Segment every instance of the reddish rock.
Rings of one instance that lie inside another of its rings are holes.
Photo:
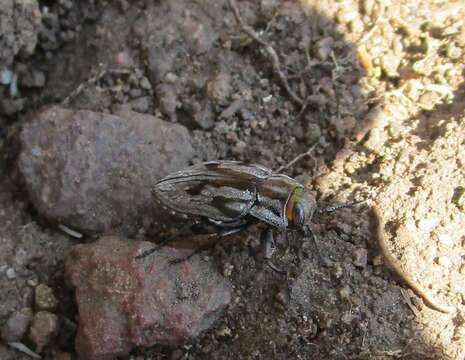
[[[21,153],[19,159],[19,166],[32,202],[40,213],[51,221],[62,224],[85,233],[100,233],[110,230],[117,230],[124,234],[134,234],[142,227],[148,227],[154,217],[161,217],[161,211],[154,209],[150,188],[155,180],[186,166],[194,154],[187,129],[180,125],[168,123],[152,116],[129,112],[119,116],[88,111],[73,111],[57,107],[47,107],[35,115],[34,119],[25,126],[21,134]]]
[[[66,280],[76,289],[76,299],[79,311],[79,324],[76,342],[76,351],[82,359],[111,359],[117,356],[126,356],[134,346],[151,346],[155,344],[178,346],[189,341],[211,326],[230,302],[230,284],[218,274],[212,265],[196,255],[189,260],[178,264],[169,264],[170,260],[179,258],[193,250],[170,247],[164,247],[153,254],[142,259],[134,259],[139,253],[155,245],[148,242],[139,242],[126,240],[113,236],[106,236],[92,244],[76,245],[67,257],[65,266]]]

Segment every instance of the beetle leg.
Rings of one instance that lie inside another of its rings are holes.
[[[319,249],[317,241],[317,236],[308,224],[303,229],[302,228],[303,232],[304,237],[311,237],[313,243],[315,248],[315,251],[318,257],[318,259],[321,263],[322,259],[319,251]]]
[[[263,248],[264,255],[264,259],[267,265],[273,270],[281,274],[286,274],[285,270],[280,269],[273,264],[271,260],[272,257],[275,251],[276,251],[276,247],[273,234],[273,230],[270,228],[268,228],[262,232],[261,236],[261,240]]]
[[[174,236],[163,239],[162,241],[158,243],[153,247],[144,251],[140,254],[135,257],[136,260],[144,258],[150,255],[159,250],[164,246],[170,242],[179,238],[185,230],[191,227],[196,225],[198,223],[197,221],[193,223],[194,224],[189,223],[181,227],[181,228]]]
[[[230,235],[239,233],[241,231],[245,230],[251,223],[245,223],[239,227],[226,229],[219,232],[206,235],[209,238],[216,238],[213,244],[210,243],[204,246],[200,246],[188,255],[175,259],[171,260],[169,264],[178,264],[188,260],[196,254],[213,247],[216,243],[218,241],[222,238]]]

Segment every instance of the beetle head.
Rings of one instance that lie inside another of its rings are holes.
[[[293,190],[286,206],[286,213],[288,222],[290,227],[296,229],[303,229],[305,223],[311,219],[316,208],[316,203],[315,199],[313,195],[305,191],[304,188],[298,187]]]

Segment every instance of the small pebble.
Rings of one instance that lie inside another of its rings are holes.
[[[271,94],[267,96],[262,98],[262,101],[265,103],[267,103],[271,101],[273,96]]]
[[[350,325],[352,321],[353,316],[352,315],[350,311],[345,311],[341,318],[341,321],[347,325]]]
[[[342,299],[348,299],[350,296],[351,292],[350,288],[346,286],[346,287],[341,288],[339,292],[340,295]]]
[[[4,68],[0,70],[0,84],[4,85],[8,85],[9,84],[13,81],[14,75],[14,73],[10,70],[6,68]]]
[[[361,249],[357,249],[354,253],[354,265],[360,268],[365,268],[367,265],[367,250],[363,248],[359,248]]]
[[[223,276],[227,277],[228,279],[231,276],[234,269],[234,266],[232,264],[228,263],[225,263],[223,269]]]
[[[400,64],[401,58],[393,53],[391,52],[382,57],[381,61],[382,67],[382,69],[390,79],[398,76],[398,69]]]
[[[44,87],[46,82],[46,78],[44,73],[40,71],[33,71],[32,75],[33,81],[33,87],[39,88]]]
[[[231,329],[226,325],[222,325],[216,332],[216,335],[220,337],[230,337],[232,333]]]
[[[240,98],[235,100],[224,110],[222,112],[220,115],[221,118],[225,118],[226,119],[232,116],[244,106],[244,99],[242,98]]]
[[[334,40],[332,37],[327,37],[318,41],[316,45],[316,55],[318,59],[322,61],[326,61],[329,57],[333,48]]]
[[[231,131],[226,134],[226,140],[230,143],[234,144],[238,142],[239,140],[239,138],[236,132],[232,131]]]
[[[452,59],[455,60],[461,57],[462,53],[461,49],[460,48],[455,46],[452,44],[450,44],[447,49],[447,56]]]
[[[306,145],[311,146],[318,141],[322,134],[321,129],[318,124],[312,123],[310,123],[304,136]]]
[[[116,53],[115,61],[117,65],[125,67],[128,67],[132,65],[134,61],[129,53],[125,51],[122,51],[117,54]]]
[[[6,277],[10,280],[12,280],[16,278],[16,273],[14,269],[10,267],[6,271]]]
[[[27,331],[28,327],[31,322],[33,317],[33,313],[31,308],[25,308],[21,310],[13,312],[8,319],[6,323],[2,326],[1,331],[1,337],[4,341],[9,342],[14,342],[21,341]]]
[[[232,152],[236,155],[242,155],[244,152],[247,146],[247,144],[243,141],[238,141],[236,145],[232,148]]]
[[[442,256],[438,258],[438,264],[446,268],[450,268],[452,265],[452,263],[448,256]]]
[[[51,341],[58,331],[58,318],[55,314],[45,311],[40,311],[35,314],[31,328],[30,327],[29,337],[36,346],[36,352],[41,353],[44,347],[48,345]]]
[[[168,83],[173,84],[177,82],[178,78],[179,77],[175,74],[171,72],[170,72],[165,75],[165,81]]]
[[[266,78],[262,78],[264,79],[260,79],[260,86],[264,89],[268,87],[269,85],[269,80]]]
[[[454,241],[452,237],[449,234],[445,233],[441,233],[437,235],[438,241],[442,244],[448,247],[453,247],[454,243]]]
[[[338,263],[337,262],[334,266],[334,270],[333,273],[336,278],[339,279],[343,276],[343,270],[340,264]],[[327,266],[329,267],[332,265],[329,262],[331,260],[329,260]],[[328,258],[323,258],[326,259]]]
[[[142,88],[146,90],[148,90],[152,89],[152,87],[149,81],[146,77],[143,77],[140,81],[140,83],[139,83],[141,87]]]
[[[150,105],[150,98],[147,96],[143,97],[141,97],[137,99],[132,100],[130,103],[132,110],[133,110],[140,113],[147,113],[149,109]]]
[[[425,218],[418,221],[417,224],[418,229],[419,229],[423,231],[429,231],[433,229],[437,222],[437,220],[433,218]]]
[[[32,279],[28,279],[27,282],[28,285],[35,288],[38,284],[38,279],[36,278],[30,278]]]
[[[53,292],[53,289],[48,286],[44,284],[39,284],[35,289],[35,304],[39,310],[51,310],[55,309],[58,304],[58,301]]]
[[[378,255],[374,257],[372,261],[374,267],[375,266],[379,266],[383,264],[383,260],[382,256]]]
[[[274,297],[277,302],[281,305],[283,306],[287,306],[289,302],[289,295],[287,289],[283,288],[281,290],[276,293]]]

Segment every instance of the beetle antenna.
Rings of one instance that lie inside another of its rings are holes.
[[[351,203],[340,204],[324,208],[317,209],[316,212],[319,214],[334,212],[334,211],[345,208],[349,208],[361,203],[365,202],[367,200],[363,199],[365,200],[361,200],[350,202]]]

